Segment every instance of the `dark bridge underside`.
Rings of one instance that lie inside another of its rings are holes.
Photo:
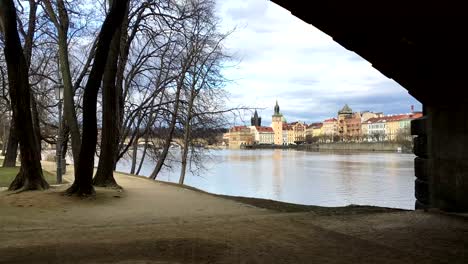
[[[293,15],[314,26],[330,36],[338,43],[347,49],[355,52],[368,61],[378,70],[388,77],[395,80],[404,87],[416,98],[424,103],[431,103],[434,99],[452,101],[454,93],[459,93],[467,87],[466,73],[468,28],[464,25],[468,24],[467,14],[463,1],[441,1],[395,0],[379,1],[373,0],[341,1],[333,0],[315,1],[271,0],[275,3],[290,11]],[[438,93],[429,93],[431,89],[444,89]],[[462,99],[466,102],[467,98],[456,98],[456,100]],[[460,63],[465,66],[460,67],[455,63]]]
[[[444,210],[468,212],[468,90],[468,51],[468,26],[468,13],[464,6],[464,1],[379,0],[345,1],[332,0],[312,1],[286,0],[272,0],[299,18],[321,30],[347,49],[355,52],[368,61],[383,74],[399,83],[423,104],[424,117],[412,122],[412,134],[418,136],[414,139],[415,167],[415,186],[416,208],[436,207]]]

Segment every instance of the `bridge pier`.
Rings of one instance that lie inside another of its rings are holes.
[[[424,105],[424,117],[412,121],[411,126],[412,134],[417,136],[414,140],[414,152],[416,156],[414,165],[416,178],[415,185],[416,209],[429,208],[437,208],[445,211],[464,212],[468,212],[468,107],[461,103],[460,104],[442,105],[432,106]]]

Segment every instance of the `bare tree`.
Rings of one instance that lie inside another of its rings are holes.
[[[111,42],[116,31],[121,27],[128,1],[123,0],[121,1],[113,1],[111,8],[103,24],[100,32],[93,64],[84,92],[83,99],[83,135],[82,142],[87,142],[81,146],[78,161],[75,161],[76,166],[75,173],[75,181],[66,193],[70,195],[75,194],[83,196],[93,195],[95,192],[92,183],[94,159],[94,154],[96,150],[97,136],[97,125],[96,110],[98,92],[102,79],[107,60]]]
[[[71,135],[73,157],[75,162],[78,160],[81,145],[80,134],[75,107],[74,97],[75,93],[75,88],[72,83],[72,77],[69,54],[68,43],[68,36],[70,24],[70,21],[67,9],[64,0],[56,0],[55,9],[50,0],[42,0],[44,9],[47,13],[49,18],[54,25],[57,32],[57,40],[59,51],[59,58],[60,68],[64,89],[64,119]]]
[[[31,61],[33,41],[36,25],[36,21],[37,3],[33,0],[28,1],[29,6],[29,10],[28,21],[26,31],[20,17],[17,17],[17,20],[20,24],[18,28],[21,35],[24,40],[24,45],[23,50],[26,62],[27,68],[29,69]],[[5,167],[16,167],[16,162],[19,138],[17,136],[15,131],[15,127],[13,119],[11,119],[9,136],[5,159],[3,165]],[[33,114],[33,125],[38,146],[39,156],[40,158],[40,137],[37,136],[40,130],[39,125],[36,119],[37,108],[36,107],[34,95],[32,93],[31,99]]]
[[[37,148],[37,139],[33,132],[33,125],[30,104],[31,93],[28,78],[28,66],[21,45],[17,28],[17,19],[15,6],[12,0],[0,0],[0,25],[4,36],[5,44],[5,56],[8,70],[9,90],[14,119],[16,127],[16,133],[19,139],[21,154],[21,166],[20,171],[9,187],[10,190],[21,190],[46,189],[50,186],[44,179],[40,162],[39,152]]]
[[[111,187],[119,187],[113,176],[113,172],[115,167],[115,163],[119,133],[119,111],[119,92],[116,83],[119,53],[122,45],[125,45],[125,38],[121,38],[122,32],[122,26],[116,30],[112,39],[106,66],[103,77],[102,96],[102,118],[101,149],[97,171],[92,183],[96,186]],[[128,11],[129,5],[127,4],[125,11],[125,16],[128,16]],[[113,0],[108,0],[111,5]],[[121,59],[120,63],[124,63]]]
[[[214,114],[215,118],[211,118],[210,123],[208,116],[213,113],[213,109],[207,109],[219,102],[219,98],[215,98],[217,93],[221,92],[220,88],[222,87],[224,80],[219,70],[222,68],[221,62],[227,58],[221,47],[221,43],[227,35],[221,35],[217,33],[217,24],[209,20],[207,22],[196,25],[197,29],[195,32],[194,41],[199,43],[201,46],[199,54],[194,54],[196,58],[188,72],[186,98],[187,98],[185,115],[183,125],[184,134],[183,138],[181,162],[181,168],[179,184],[183,184],[185,179],[189,149],[192,149],[191,159],[197,155],[194,155],[196,148],[193,147],[192,134],[192,130],[197,128],[193,123],[203,118],[203,124],[204,128],[208,128],[212,125],[217,123],[216,121],[224,111]],[[207,98],[199,98],[204,96],[209,98],[209,100],[203,100]],[[203,105],[208,103],[207,107]]]

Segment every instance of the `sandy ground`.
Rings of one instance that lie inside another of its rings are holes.
[[[198,191],[136,177],[117,174],[117,182],[124,187],[124,191],[97,188],[97,199],[85,199],[63,196],[62,192],[67,186],[53,186],[51,190],[44,192],[27,192],[13,195],[5,191],[0,192],[0,263],[353,263],[468,263],[468,223],[465,217],[432,212],[395,210],[371,207],[328,208],[287,204],[265,200],[215,196]],[[53,171],[53,165],[45,163],[44,168]],[[65,176],[71,181],[72,170]]]

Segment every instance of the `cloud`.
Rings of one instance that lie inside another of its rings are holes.
[[[369,110],[388,114],[408,112],[411,104],[415,105],[416,109],[422,109],[421,104],[408,94],[406,90],[394,81],[384,76],[368,62],[355,53],[347,50],[332,40],[332,38],[314,27],[293,16],[290,12],[266,0],[218,0],[217,11],[222,21],[221,26],[223,30],[227,31],[235,27],[236,31],[226,40],[225,46],[230,53],[235,54],[240,63],[236,66],[225,69],[224,73],[227,79],[235,80],[226,87],[231,94],[231,104],[263,108],[260,112],[265,123],[270,123],[275,100],[279,100],[280,106],[288,121],[302,120],[307,122],[318,121],[334,116],[346,102],[356,111]]]

